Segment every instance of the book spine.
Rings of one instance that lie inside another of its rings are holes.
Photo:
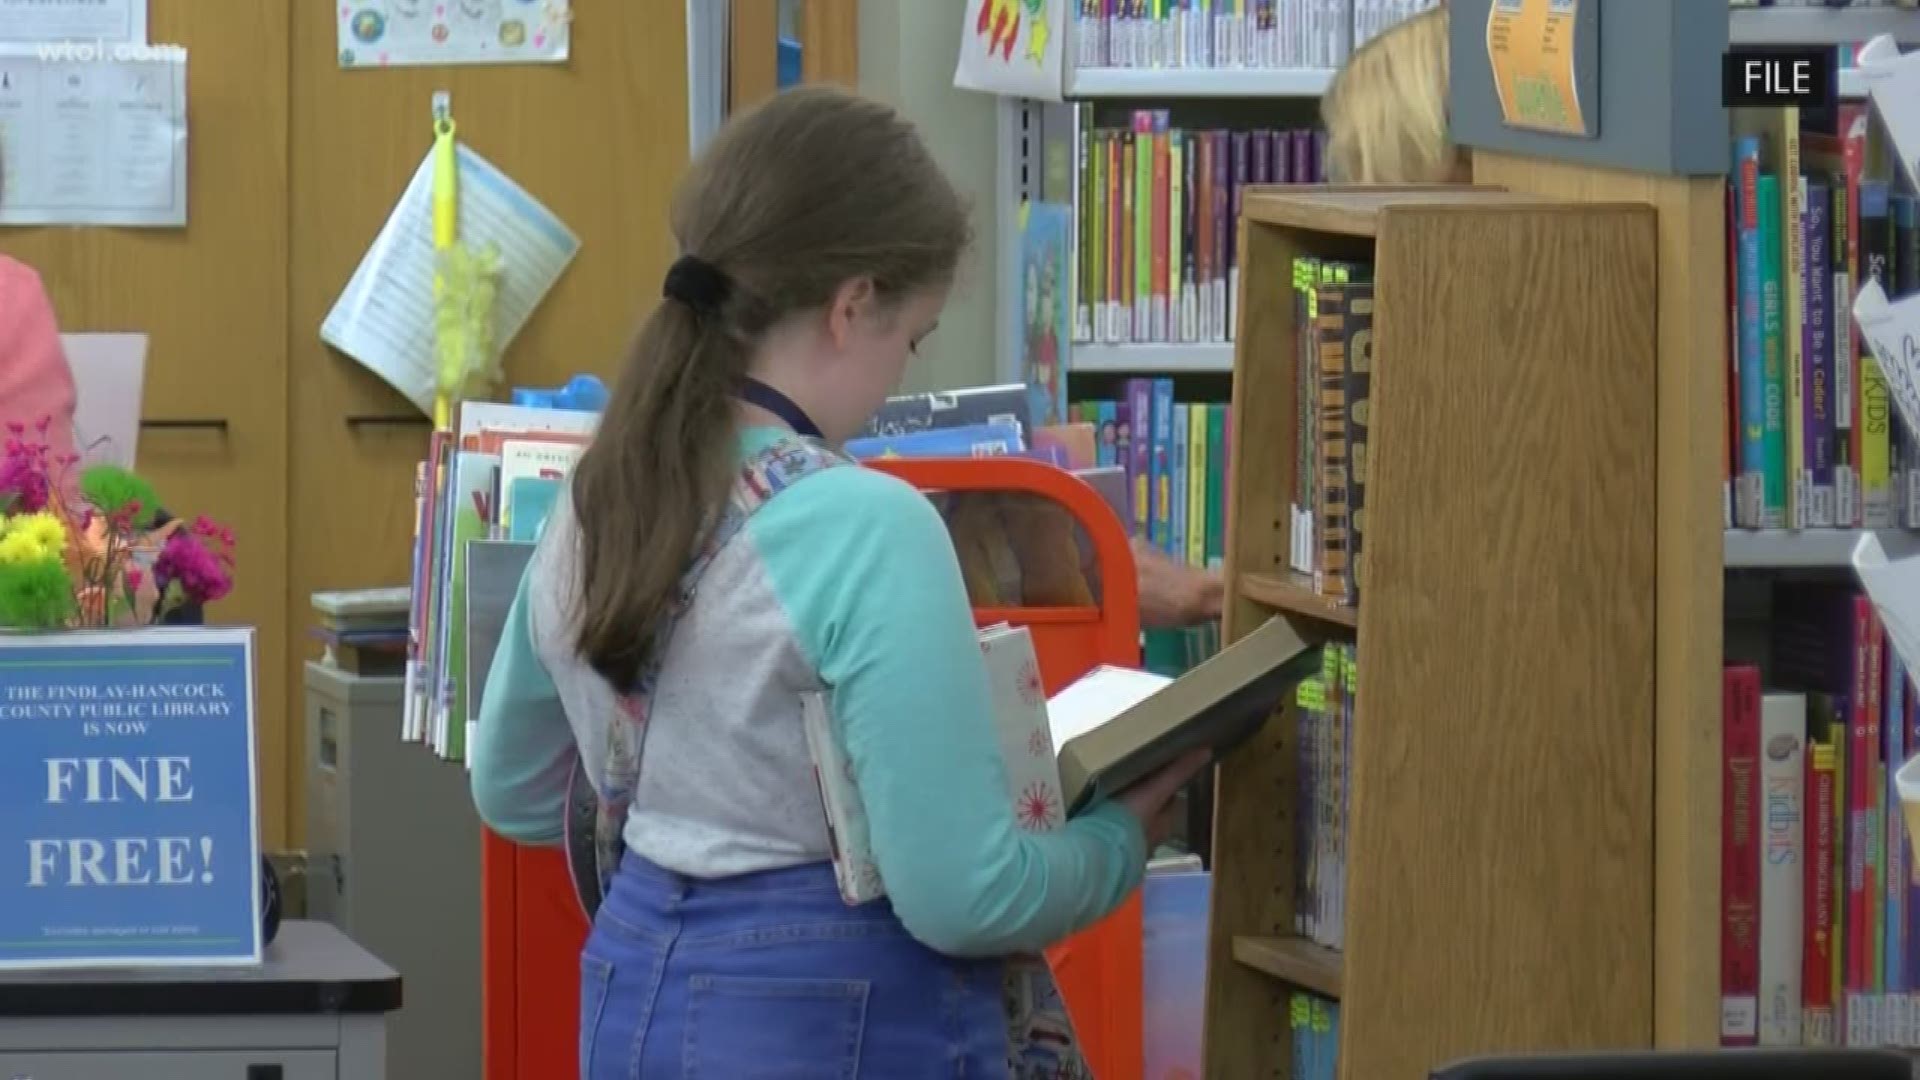
[[[1204,567],[1208,540],[1209,492],[1208,484],[1209,470],[1208,407],[1206,403],[1194,403],[1185,407],[1188,413],[1187,494],[1185,561],[1194,568]]]
[[[1861,345],[1859,363],[1860,379],[1862,527],[1885,528],[1894,526],[1890,458],[1892,408],[1885,378],[1870,350]],[[1861,183],[1860,234],[1861,281],[1878,280],[1883,290],[1891,290],[1893,284],[1887,273],[1891,252],[1891,227],[1888,184],[1880,180]]]
[[[1349,566],[1345,599],[1353,605],[1360,602],[1365,562],[1364,530],[1366,503],[1366,472],[1370,411],[1370,391],[1374,298],[1372,284],[1358,283],[1350,286],[1344,373],[1346,407],[1348,536],[1347,553]]]
[[[1203,564],[1208,569],[1217,571],[1224,566],[1224,547],[1227,530],[1228,499],[1230,490],[1226,480],[1229,465],[1226,432],[1227,405],[1220,403],[1210,403],[1207,407],[1206,543]]]
[[[1118,310],[1116,314],[1115,340],[1119,342],[1135,341],[1136,298],[1134,266],[1136,247],[1136,161],[1139,151],[1139,141],[1135,131],[1124,131],[1121,155],[1120,206],[1115,222],[1119,257],[1116,267]]]
[[[1168,485],[1170,495],[1169,528],[1167,539],[1167,552],[1176,559],[1184,560],[1189,530],[1189,485],[1190,409],[1186,404],[1168,401],[1171,416],[1171,434],[1168,458]]]
[[[1883,946],[1884,996],[1883,1010],[1889,1020],[1884,1042],[1897,1046],[1909,1045],[1912,1036],[1905,963],[1906,948],[1908,871],[1904,844],[1901,806],[1895,779],[1905,748],[1904,701],[1904,674],[1894,650],[1881,648],[1884,659],[1883,672],[1882,759],[1879,816],[1884,852],[1883,884],[1885,915],[1885,929]]]
[[[1829,328],[1832,338],[1832,405],[1834,433],[1835,525],[1850,528],[1861,520],[1855,447],[1857,426],[1855,402],[1858,382],[1855,341],[1851,311],[1854,279],[1847,239],[1855,217],[1854,203],[1843,174],[1831,177],[1831,234],[1828,242],[1833,313]]]
[[[1848,733],[1847,772],[1849,811],[1847,846],[1848,868],[1848,903],[1846,915],[1847,983],[1846,1014],[1848,1046],[1870,1045],[1871,1037],[1872,966],[1867,950],[1873,935],[1869,823],[1872,750],[1866,722],[1868,665],[1865,642],[1869,627],[1865,613],[1856,603],[1852,619],[1851,686],[1847,704]]]
[[[1837,451],[1832,413],[1833,377],[1832,339],[1829,329],[1833,316],[1829,249],[1831,200],[1828,185],[1817,181],[1805,183],[1803,290],[1806,299],[1802,362],[1806,389],[1801,404],[1806,437],[1803,461],[1806,520],[1811,527],[1834,526],[1834,468]]]
[[[1214,233],[1213,300],[1210,341],[1223,342],[1229,339],[1230,327],[1228,320],[1228,270],[1233,258],[1234,231],[1237,226],[1229,211],[1231,193],[1230,182],[1229,141],[1225,131],[1210,132],[1212,140],[1212,197],[1211,216]]]
[[[1866,656],[1866,702],[1862,709],[1867,725],[1866,745],[1867,763],[1864,773],[1867,851],[1866,889],[1871,921],[1865,946],[1872,1002],[1870,1045],[1884,1045],[1888,1037],[1888,1020],[1885,1007],[1887,979],[1885,952],[1888,913],[1884,883],[1887,875],[1886,834],[1884,827],[1883,793],[1886,787],[1883,739],[1883,687],[1881,634],[1876,614],[1863,595],[1855,599],[1865,610],[1866,630],[1863,640]]]
[[[1150,466],[1153,459],[1152,438],[1154,420],[1152,383],[1147,378],[1128,379],[1127,392],[1132,427],[1129,472],[1133,487],[1135,537],[1151,542],[1152,510]]]
[[[1920,197],[1903,192],[1893,198],[1891,206],[1894,223],[1894,284],[1889,297],[1908,297],[1920,292]],[[1911,428],[1899,412],[1894,410],[1894,426],[1908,452],[1900,480],[1899,500],[1904,510],[1899,523],[1908,528],[1920,528],[1920,433]]]
[[[1838,127],[1847,204],[1846,243],[1847,290],[1835,295],[1844,297],[1848,312],[1862,282],[1861,240],[1862,180],[1865,172],[1869,121],[1866,109],[1859,102],[1838,106]],[[1865,426],[1863,416],[1864,373],[1861,362],[1865,345],[1849,319],[1846,379],[1844,404],[1849,434],[1849,456],[1841,509],[1850,512],[1842,518],[1847,527],[1861,526],[1866,516],[1864,481]]]
[[[1152,528],[1149,541],[1164,551],[1172,552],[1172,488],[1171,451],[1173,435],[1173,386],[1171,378],[1157,378],[1152,381],[1152,456],[1149,464],[1152,486]]]
[[[1187,340],[1183,333],[1184,268],[1186,248],[1186,204],[1190,198],[1186,182],[1186,162],[1187,146],[1184,132],[1176,128],[1169,131],[1169,206],[1166,226],[1168,239],[1165,340],[1176,342]]]
[[[1763,696],[1760,764],[1763,804],[1763,859],[1760,875],[1759,965],[1760,985],[1759,1045],[1788,1047],[1800,1044],[1803,1003],[1801,980],[1803,953],[1804,828],[1801,801],[1805,785],[1803,751],[1806,717],[1804,696],[1787,693],[1769,693]]]
[[[1128,135],[1120,131],[1108,131],[1105,140],[1103,243],[1101,265],[1105,280],[1101,340],[1112,344],[1121,340],[1123,294],[1120,276],[1124,247],[1122,224],[1125,212],[1123,180],[1126,170],[1125,148]]]
[[[1738,216],[1736,228],[1739,257],[1738,297],[1739,309],[1739,344],[1737,356],[1740,378],[1741,475],[1749,516],[1740,524],[1754,528],[1761,524],[1765,465],[1764,417],[1767,410],[1761,327],[1761,269],[1758,180],[1758,140],[1745,136],[1736,149]]]
[[[1804,178],[1800,173],[1797,109],[1783,109],[1781,185],[1781,332],[1783,381],[1786,389],[1785,410],[1785,480],[1787,520],[1792,527],[1803,528],[1807,525],[1805,493],[1802,487],[1805,433],[1802,406],[1805,390],[1802,360],[1805,301],[1802,286],[1804,271],[1803,212]]]
[[[1316,527],[1319,548],[1315,562],[1315,588],[1323,596],[1345,599],[1347,555],[1346,547],[1347,511],[1345,484],[1347,466],[1345,374],[1348,365],[1345,358],[1347,285],[1322,285],[1318,287],[1316,411],[1319,436],[1315,464],[1318,480]]]
[[[1131,340],[1137,342],[1151,341],[1154,196],[1155,157],[1154,114],[1147,109],[1135,113],[1135,152],[1133,220],[1133,303]]]
[[[1148,341],[1168,342],[1169,260],[1172,249],[1171,226],[1173,208],[1170,116],[1166,110],[1158,110],[1153,113],[1154,151],[1152,163],[1151,246]]]
[[[1232,341],[1237,331],[1237,314],[1240,261],[1238,230],[1248,174],[1248,134],[1236,131],[1231,134],[1232,158],[1231,195],[1228,248],[1231,254],[1228,262],[1229,276],[1226,286],[1225,338]]]
[[[1802,969],[1803,1037],[1808,1046],[1831,1046],[1834,1041],[1834,989],[1832,976],[1835,915],[1834,905],[1835,827],[1835,748],[1829,726],[1821,738],[1807,742],[1806,795],[1806,827],[1804,960]]]
[[[1780,228],[1780,177],[1763,173],[1758,180],[1760,262],[1761,366],[1765,391],[1764,412],[1761,418],[1763,453],[1761,526],[1767,529],[1787,527],[1785,394],[1786,382],[1781,293],[1782,255]]]
[[[1757,1043],[1759,1015],[1759,869],[1761,863],[1759,777],[1760,725],[1757,667],[1727,667],[1723,673],[1723,799],[1721,895],[1721,1043],[1726,1046],[1752,1046]]]

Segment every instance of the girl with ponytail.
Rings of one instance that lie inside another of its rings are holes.
[[[969,235],[966,208],[912,127],[887,108],[837,89],[790,90],[728,124],[695,163],[674,197],[671,228],[680,253],[626,363],[595,438],[535,549],[491,670],[471,757],[475,804],[492,829],[523,844],[559,842],[569,766],[577,755],[623,848],[580,962],[582,1077],[815,1076],[900,1079],[1010,1076],[1000,957],[1039,950],[1101,919],[1141,882],[1150,823],[1200,763],[1191,760],[1046,834],[1021,831],[1009,802],[970,608],[945,524],[919,491],[836,455],[895,387],[916,344],[933,330]],[[802,694],[823,690],[870,823],[872,851],[887,899],[843,904],[801,720]]]

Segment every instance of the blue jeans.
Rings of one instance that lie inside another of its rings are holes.
[[[581,957],[581,1080],[880,1080],[998,1080],[1007,1076],[1007,1033],[1000,962],[959,960],[939,955],[910,937],[885,900],[857,906],[843,904],[828,863],[707,880],[684,877],[628,852],[595,921]]]

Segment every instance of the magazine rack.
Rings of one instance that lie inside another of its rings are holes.
[[[482,899],[483,1048],[485,1080],[554,1080],[574,1076],[578,1051],[578,959],[587,931],[559,849],[523,847],[486,832],[483,840]],[[1098,606],[976,608],[979,625],[1007,622],[1030,629],[1047,693],[1052,694],[1099,664],[1139,664],[1137,586],[1127,532],[1106,501],[1091,486],[1053,465],[1022,458],[891,459],[868,464],[931,492],[985,492],[1039,496],[1064,506],[1090,540],[1102,590]],[[1050,950],[1048,954],[1089,1063],[1099,1080],[1140,1080],[1142,1071],[1142,1015],[1141,904],[1139,893],[1100,923]]]

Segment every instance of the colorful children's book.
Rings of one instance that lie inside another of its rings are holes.
[[[989,680],[995,724],[1007,770],[1008,792],[1019,826],[1033,832],[1058,828],[1066,820],[1045,697],[1030,631],[998,623],[979,632],[979,641]],[[872,855],[867,820],[847,758],[833,732],[828,694],[820,692],[803,695],[803,726],[814,763],[834,847],[834,863],[843,899],[851,904],[872,901],[886,894]]]
[[[1027,449],[1023,433],[1017,425],[1007,422],[990,423],[946,428],[932,428],[898,435],[856,438],[848,441],[844,448],[848,455],[860,460],[889,457],[975,457],[998,456],[1020,453]]]
[[[1184,1077],[1197,1080],[1205,1071],[1202,1065],[1203,1006],[1205,991],[1210,874],[1203,870],[1156,871],[1150,868],[1142,889],[1142,966],[1145,1078],[1167,1080]]]
[[[1024,206],[1022,232],[1023,362],[1033,401],[1029,413],[1035,425],[1056,424],[1066,419],[1065,378],[1061,366],[1063,351],[1072,334],[1071,253],[1074,215],[1069,205],[1037,202]]]

